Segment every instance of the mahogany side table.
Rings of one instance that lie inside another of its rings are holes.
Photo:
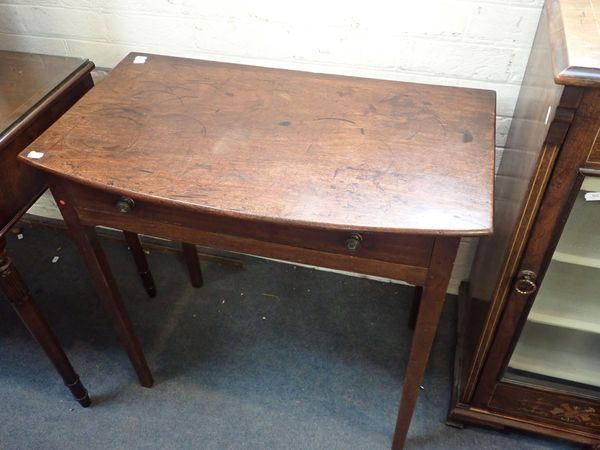
[[[495,94],[489,91],[307,73],[151,55],[129,54],[106,78],[20,155],[21,160],[47,173],[52,191],[98,291],[112,315],[142,385],[151,387],[153,379],[93,227],[99,225],[232,251],[401,280],[423,287],[392,448],[403,447],[440,317],[460,237],[492,233],[494,158]]]
[[[34,301],[25,283],[6,252],[5,235],[18,220],[46,189],[44,177],[38,172],[17,161],[17,154],[29,144],[88,91],[93,85],[90,73],[94,65],[85,59],[0,51],[0,271],[0,289],[31,333],[41,346],[78,402],[85,407],[90,406],[90,398],[55,336]]]

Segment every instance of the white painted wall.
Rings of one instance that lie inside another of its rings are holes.
[[[156,53],[284,68],[417,82],[493,89],[498,93],[497,146],[501,155],[541,9],[542,0],[345,0],[288,2],[269,0],[103,0],[0,0],[0,49],[87,57],[101,67],[112,67],[130,51]],[[450,291],[455,291],[459,281],[465,278],[469,270],[474,240],[464,240],[456,266]],[[47,214],[47,203],[34,208],[33,212]]]

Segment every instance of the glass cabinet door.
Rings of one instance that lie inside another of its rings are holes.
[[[586,177],[562,233],[525,324],[509,362],[505,376],[531,377],[552,382],[558,382],[568,390],[569,386],[600,391],[600,177]]]

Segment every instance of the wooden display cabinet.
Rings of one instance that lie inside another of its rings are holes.
[[[453,398],[448,420],[449,424],[471,423],[527,430],[600,448],[600,0],[548,0],[544,6],[506,146],[496,178],[495,211],[496,234],[481,239],[469,281],[462,284]]]

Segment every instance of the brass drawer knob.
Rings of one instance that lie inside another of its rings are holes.
[[[532,294],[537,291],[537,286],[536,282],[537,278],[537,274],[535,272],[528,270],[522,270],[517,274],[517,279],[514,286],[515,291],[520,294],[527,295]]]
[[[131,211],[134,208],[135,204],[134,200],[130,198],[126,197],[123,197],[118,200],[116,204],[117,208],[120,213],[127,213]]]
[[[361,235],[357,233],[354,233],[350,235],[350,236],[346,241],[346,248],[350,251],[357,251],[361,244],[363,239]]]

